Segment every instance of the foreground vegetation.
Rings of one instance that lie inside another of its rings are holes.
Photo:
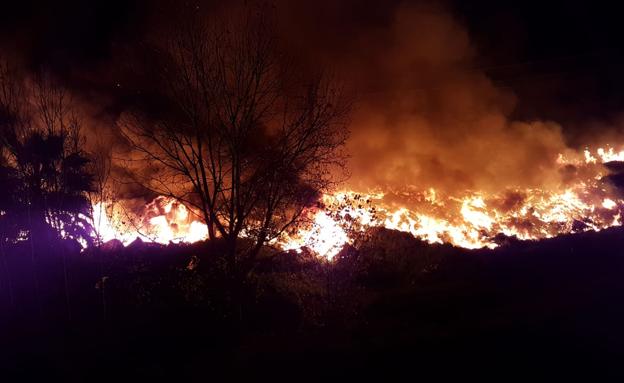
[[[511,242],[497,250],[469,251],[446,246],[429,246],[403,233],[381,230],[373,232],[356,247],[345,249],[332,264],[306,253],[278,253],[266,250],[244,287],[238,320],[234,320],[221,267],[225,267],[219,243],[161,246],[136,242],[125,249],[114,243],[84,253],[63,245],[36,254],[34,271],[29,249],[17,247],[2,259],[2,369],[4,376],[94,381],[120,378],[201,380],[265,375],[291,377],[388,376],[406,372],[419,376],[454,376],[477,375],[526,377],[547,374],[556,377],[586,373],[590,376],[618,373],[617,360],[621,354],[624,284],[621,279],[624,263],[620,250],[624,244],[623,229],[615,228],[603,232],[578,234],[536,243]],[[60,252],[65,252],[67,279],[63,275]]]

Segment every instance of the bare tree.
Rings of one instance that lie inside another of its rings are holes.
[[[105,321],[107,315],[106,284],[107,278],[104,272],[103,254],[100,250],[104,240],[104,233],[102,232],[103,218],[110,223],[110,218],[106,219],[109,215],[109,205],[114,204],[114,197],[110,180],[112,165],[112,149],[98,132],[95,132],[92,138],[95,142],[93,145],[94,149],[89,154],[90,162],[89,164],[90,172],[93,176],[93,186],[90,193],[88,194],[92,211],[93,228],[95,236],[96,254],[98,260],[99,278],[97,285],[100,292],[100,299],[102,310],[102,317]]]
[[[136,112],[128,113],[122,121],[121,130],[142,164],[135,176],[137,181],[157,194],[174,197],[198,211],[207,225],[210,239],[220,238],[226,245],[228,272],[243,278],[251,268],[262,246],[281,235],[286,229],[298,223],[304,209],[317,201],[320,194],[328,190],[335,180],[332,175],[332,168],[344,169],[345,156],[341,150],[347,137],[346,120],[350,106],[344,91],[335,81],[320,72],[314,75],[303,76],[293,62],[279,52],[279,45],[270,13],[250,6],[239,13],[206,21],[190,18],[162,43],[154,46],[155,60],[151,63],[164,87],[170,108],[149,116]]]
[[[17,84],[15,72],[9,63],[0,58],[0,183],[2,187],[0,191],[0,256],[2,261],[3,271],[6,276],[6,289],[8,293],[10,306],[14,306],[14,298],[12,280],[12,273],[9,269],[5,247],[11,239],[17,237],[18,228],[14,219],[15,211],[14,194],[17,189],[17,181],[15,171],[10,166],[10,148],[8,138],[14,126],[18,120],[19,110],[19,93],[21,89]]]
[[[97,132],[93,136],[94,142],[94,148],[89,154],[90,162],[89,164],[90,172],[93,176],[92,190],[89,194],[90,204],[92,208],[93,226],[96,239],[96,245],[99,247],[102,243],[102,219],[108,214],[106,210],[107,204],[112,202],[113,198],[111,190],[110,180],[112,167],[112,149]]]

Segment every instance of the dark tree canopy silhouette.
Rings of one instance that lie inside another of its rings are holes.
[[[54,239],[69,239],[91,243],[94,231],[90,222],[91,209],[87,194],[92,189],[92,177],[87,168],[89,161],[84,151],[79,121],[72,111],[67,95],[62,89],[55,87],[49,79],[43,76],[26,83],[6,64],[2,64],[0,76],[0,179],[2,183],[0,214],[3,240],[12,242],[29,239],[42,243]]]
[[[220,238],[226,245],[228,272],[243,279],[252,267],[261,248],[301,221],[303,211],[317,200],[335,181],[333,168],[344,169],[345,157],[341,149],[347,136],[346,119],[351,105],[340,85],[320,70],[315,74],[306,74],[281,52],[270,11],[254,6],[246,6],[225,16],[202,19],[196,15],[187,17],[177,30],[151,45],[150,65],[166,100],[156,112],[148,116],[137,112],[127,113],[120,124],[123,134],[132,147],[136,181],[156,193],[173,197],[194,208],[205,222],[211,239]]]

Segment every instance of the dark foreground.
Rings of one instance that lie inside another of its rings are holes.
[[[39,377],[48,381],[213,381],[268,378],[296,381],[304,380],[372,378],[384,381],[403,375],[405,380],[484,377],[501,381],[547,378],[559,381],[565,378],[598,379],[623,376],[624,336],[624,230],[617,228],[598,233],[583,233],[536,243],[512,242],[495,251],[465,251],[446,246],[427,246],[401,233],[379,231],[357,250],[348,248],[332,266],[305,255],[285,254],[267,259],[257,267],[246,286],[239,323],[229,318],[219,258],[208,245],[159,247],[137,244],[125,249],[111,248],[88,254],[74,254],[68,249],[37,253],[35,258],[24,249],[14,249],[2,266],[0,381],[29,381]]]

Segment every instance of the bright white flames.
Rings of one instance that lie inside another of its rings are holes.
[[[314,223],[311,228],[284,239],[285,248],[296,248],[306,246],[329,258],[336,255],[344,244],[353,242],[355,235],[336,235],[336,225],[353,234],[376,226],[406,232],[429,243],[447,243],[466,248],[493,248],[499,245],[499,234],[524,240],[534,240],[577,231],[598,230],[622,224],[620,211],[624,202],[616,193],[599,182],[605,171],[603,163],[614,161],[624,161],[624,151],[617,152],[612,148],[600,148],[594,153],[586,149],[581,158],[566,159],[563,155],[559,155],[558,164],[591,167],[590,178],[581,180],[558,191],[549,191],[532,189],[507,191],[499,195],[488,195],[478,192],[464,192],[462,196],[444,196],[432,189],[419,193],[411,193],[402,206],[395,197],[406,193],[370,194],[345,191],[323,197],[325,209],[312,212]],[[321,249],[314,243],[319,238],[323,238],[323,244],[333,240],[336,245]],[[333,217],[333,222],[327,222],[327,217]],[[366,207],[362,208],[362,201],[366,201]]]
[[[323,208],[314,208],[307,212],[309,222],[297,231],[283,236],[277,243],[286,250],[307,248],[331,260],[347,244],[355,241],[359,233],[365,233],[370,227],[381,227],[406,232],[429,243],[447,243],[466,248],[496,247],[500,242],[500,234],[525,240],[547,238],[566,233],[589,230],[599,230],[622,223],[620,211],[624,203],[615,191],[599,181],[606,173],[603,163],[614,161],[624,161],[624,150],[617,152],[612,148],[600,148],[595,151],[586,150],[579,156],[570,158],[560,155],[557,161],[559,166],[571,165],[584,169],[583,177],[556,190],[507,190],[498,195],[469,190],[458,195],[446,195],[431,188],[422,192],[394,193],[345,191],[323,196]],[[94,221],[102,241],[117,239],[126,245],[137,238],[165,244],[171,242],[195,242],[207,238],[207,228],[187,207],[171,198],[159,197],[146,206],[141,216],[130,218],[117,206],[96,204],[94,208]]]
[[[139,237],[145,241],[154,242],[163,244],[184,242],[191,243],[206,239],[208,234],[206,225],[195,217],[184,204],[178,202],[174,199],[161,196],[149,203],[140,217],[124,211],[121,205],[98,203],[94,205],[93,214],[95,230],[102,242],[106,242],[115,239],[127,245]]]
[[[321,210],[314,215],[311,228],[297,232],[298,241],[291,241],[283,242],[282,246],[284,250],[299,250],[301,247],[306,246],[316,253],[324,256],[330,260],[342,249],[345,244],[350,242],[347,232],[341,227],[340,223]]]

